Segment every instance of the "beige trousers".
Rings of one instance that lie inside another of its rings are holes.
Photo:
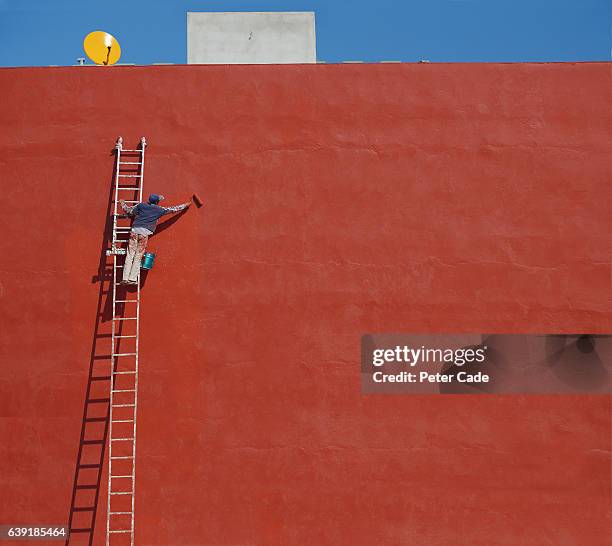
[[[123,271],[123,281],[135,282],[137,281],[143,255],[146,249],[148,239],[148,235],[143,235],[130,232],[129,239]]]

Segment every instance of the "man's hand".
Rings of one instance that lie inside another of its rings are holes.
[[[121,199],[117,202],[119,202],[121,208],[126,215],[130,217],[133,217],[133,211],[135,207],[136,206],[128,206],[125,200]]]

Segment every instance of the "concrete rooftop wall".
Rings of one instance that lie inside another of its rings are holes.
[[[188,64],[269,64],[312,63],[316,62],[315,19],[313,12],[262,12],[214,13],[188,12],[187,17]]]

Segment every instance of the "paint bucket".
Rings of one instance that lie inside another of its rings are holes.
[[[148,252],[144,254],[143,259],[141,266],[142,269],[148,270],[152,269],[154,264],[155,258],[155,253],[150,253]]]

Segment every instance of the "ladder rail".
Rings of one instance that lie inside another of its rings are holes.
[[[134,386],[133,434],[132,455],[133,459],[132,468],[131,523],[131,543],[134,544],[135,522],[134,523],[135,507],[136,467],[136,434],[137,416],[138,394],[138,376],[139,354],[139,334],[140,312],[140,299],[141,293],[140,268],[138,274],[136,313],[135,363]],[[145,137],[141,137],[141,159],[139,185],[140,185],[139,196],[140,201],[142,202],[144,181],[144,172],[146,141]]]
[[[114,187],[113,218],[112,249],[115,250],[117,243],[117,227],[119,175],[121,159],[122,143],[122,137],[119,137],[116,143],[116,159]],[[109,455],[109,459],[108,463],[109,467],[108,474],[112,475],[112,449],[113,421],[113,394],[114,380],[113,373],[115,369],[116,357],[111,357],[110,373],[111,377],[110,383],[109,416],[109,440],[108,445]],[[117,321],[114,320],[116,316],[117,284],[117,255],[113,252],[112,305],[111,348],[111,353],[115,352],[116,334],[116,325]],[[106,546],[110,546],[110,542],[111,492],[111,481],[109,477],[108,483],[107,510]]]

